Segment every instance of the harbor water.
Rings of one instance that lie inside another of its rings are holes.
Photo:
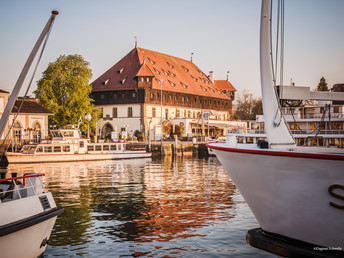
[[[65,212],[58,217],[44,257],[239,257],[276,257],[273,255],[249,246],[245,240],[247,230],[259,227],[253,215],[224,169],[215,157],[203,159],[195,158],[182,158],[174,159],[167,157],[162,160],[142,159],[109,161],[16,165],[8,166],[8,172],[16,172],[20,175],[28,172],[45,173],[46,188],[53,193],[57,205],[64,208]]]

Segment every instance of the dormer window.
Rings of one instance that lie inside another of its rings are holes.
[[[175,86],[177,85],[169,80],[168,81],[173,87],[177,87]]]
[[[208,88],[212,93],[216,93],[215,92],[212,88],[208,87]]]
[[[207,91],[207,89],[202,86],[200,86],[206,93]]]
[[[188,89],[188,86],[181,82],[179,83],[186,89]]]
[[[154,67],[155,72],[160,75],[160,71],[155,68]]]
[[[166,63],[168,64],[170,68],[174,69],[174,66],[168,62]]]
[[[169,73],[163,69],[162,70],[165,74],[165,75],[169,76]]]
[[[107,79],[107,80],[100,83],[103,85],[107,85],[107,84],[109,81],[109,79]]]
[[[176,76],[177,75],[171,72],[169,72],[170,75],[175,78]]]
[[[198,80],[198,79],[191,75],[191,76],[196,83]]]
[[[119,84],[124,84],[124,83],[126,80],[126,78],[125,78],[119,82],[121,83]]]
[[[157,63],[149,58],[147,59],[154,65]]]
[[[117,71],[119,73],[117,74],[121,74],[123,72],[124,68],[124,67]]]
[[[189,72],[189,69],[183,66],[181,67],[187,72]]]

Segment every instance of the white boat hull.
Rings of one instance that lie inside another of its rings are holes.
[[[326,154],[320,154],[319,158],[315,158],[317,154],[298,154],[294,152],[292,156],[289,156],[290,152],[285,152],[269,150],[248,150],[237,148],[229,148],[224,144],[211,144],[213,150],[244,198],[263,230],[303,241],[316,245],[344,250],[344,196],[343,192],[344,188],[334,189],[330,195],[329,187],[337,185],[344,187],[344,161],[343,157],[336,159],[336,155],[329,155],[335,159],[326,159]],[[340,206],[334,208],[330,203]]]
[[[151,153],[148,153],[144,151],[127,151],[129,152],[107,153],[98,153],[76,154],[30,154],[12,153],[10,152],[6,153],[7,160],[10,164],[21,163],[38,163],[59,162],[82,161],[108,160],[123,159],[140,158],[144,158],[151,157]]]
[[[43,239],[49,239],[52,230],[57,217],[54,217],[35,225],[19,231],[7,235],[0,238],[0,242],[1,258],[15,258],[17,257],[26,258],[38,257],[43,254],[47,245],[41,246]]]
[[[44,193],[11,201],[0,203],[0,212],[1,216],[0,225],[0,256],[3,258],[17,258],[15,257],[28,258],[37,257],[44,253],[45,249],[56,220],[56,216],[62,213],[63,209],[56,208],[56,205],[50,192]],[[46,198],[46,204],[48,201],[50,208],[44,208],[40,199],[40,197]]]

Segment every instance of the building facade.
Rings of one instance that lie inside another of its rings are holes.
[[[232,103],[234,99],[235,89],[228,80],[214,80],[213,72],[208,76],[197,67],[193,62],[158,52],[136,47],[112,67],[93,82],[91,96],[95,101],[95,105],[103,111],[97,126],[101,138],[108,137],[112,131],[126,132],[130,135],[149,135],[154,139],[160,139],[163,127],[169,124],[174,131],[176,127],[184,128],[182,136],[207,136],[224,135],[231,129]]]
[[[20,145],[25,142],[33,142],[38,143],[48,135],[48,116],[53,114],[52,112],[46,109],[36,102],[36,99],[30,98],[18,98],[15,103],[12,109],[8,122],[1,139],[3,139],[7,136],[6,140],[8,140],[15,144]],[[0,115],[1,117],[7,104],[9,95],[9,92],[4,91],[0,89]]]

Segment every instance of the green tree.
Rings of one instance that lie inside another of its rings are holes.
[[[234,106],[235,111],[234,118],[238,120],[240,119],[243,120],[250,120],[255,119],[256,114],[262,114],[262,99],[260,98],[255,98],[252,93],[251,93],[247,90],[243,90],[243,91],[237,94],[236,99]]]
[[[314,90],[319,91],[329,91],[326,80],[323,76],[320,80],[320,81],[316,89]]]
[[[92,72],[89,66],[89,62],[85,61],[81,55],[74,54],[76,55],[62,55],[54,62],[49,64],[47,69],[43,73],[43,77],[39,80],[37,89],[34,93],[38,99],[40,104],[54,113],[54,116],[49,117],[49,123],[58,127],[61,127],[67,125],[77,125],[80,118],[82,119],[81,129],[85,130],[87,126],[87,121],[85,121],[85,114],[90,111],[92,118],[89,124],[91,129],[95,130],[95,125],[101,111],[94,107],[93,101],[89,96],[91,92],[91,86],[89,82],[92,76]]]

